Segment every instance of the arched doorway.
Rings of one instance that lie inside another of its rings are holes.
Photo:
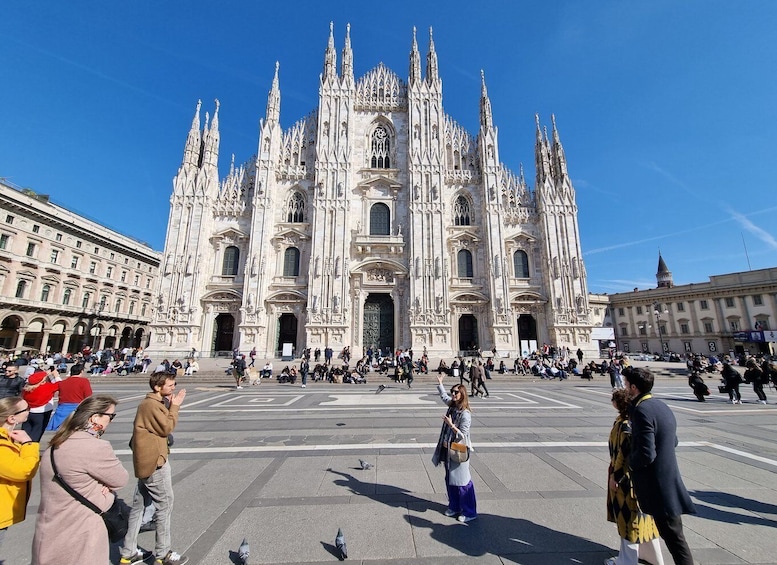
[[[517,326],[519,341],[519,350],[522,356],[527,356],[537,350],[537,323],[533,316],[529,314],[521,314],[517,321]]]
[[[134,341],[133,342],[133,346],[134,348],[138,348],[142,347],[142,343],[144,334],[144,329],[142,328],[138,328],[135,333]]]
[[[279,317],[277,330],[278,339],[276,345],[276,354],[280,357],[284,343],[289,343],[293,344],[293,352],[296,352],[297,348],[297,332],[298,324],[297,317],[290,313],[284,313]]]
[[[18,331],[20,324],[20,319],[15,316],[10,316],[5,318],[0,325],[0,347],[7,349],[12,349],[16,347],[18,336]]]
[[[458,324],[459,346],[459,350],[464,351],[470,351],[477,350],[479,346],[477,320],[473,314],[465,314],[460,316]]]
[[[220,313],[215,320],[215,327],[213,341],[213,349],[216,353],[220,352],[231,352],[233,348],[233,343],[234,327],[235,323],[233,315],[225,313]]]
[[[363,316],[363,347],[377,346],[382,350],[388,349],[394,351],[394,302],[389,294],[379,293],[370,293],[364,303]]]
[[[129,327],[125,327],[122,333],[119,346],[120,349],[126,348],[132,346],[132,329]]]

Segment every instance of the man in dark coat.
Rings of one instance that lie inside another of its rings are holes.
[[[684,485],[680,474],[675,451],[678,442],[676,432],[676,420],[670,408],[664,403],[652,397],[651,392],[655,378],[648,369],[630,367],[623,371],[626,387],[632,398],[630,417],[632,432],[632,442],[630,459],[631,475],[636,495],[642,511],[653,516],[659,532],[677,565],[694,565],[693,557],[684,536],[681,514],[695,514],[696,510]]]

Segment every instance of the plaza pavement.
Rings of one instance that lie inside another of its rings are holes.
[[[434,468],[430,461],[444,410],[435,394],[433,375],[417,378],[412,389],[393,384],[384,377],[371,376],[367,385],[308,384],[308,389],[267,381],[240,391],[232,390],[219,362],[204,365],[202,374],[178,381],[188,392],[181,415],[171,459],[176,500],[173,515],[173,548],[189,556],[191,564],[237,564],[237,548],[244,536],[251,542],[251,564],[335,563],[334,537],[339,526],[345,534],[351,562],[373,565],[424,564],[600,564],[619,547],[615,526],[605,521],[606,439],[614,417],[608,377],[597,376],[593,381],[541,381],[533,377],[498,375],[488,382],[491,398],[473,400],[473,440],[476,449],[471,465],[478,501],[479,519],[465,525],[443,515],[446,500],[442,468]],[[685,517],[686,534],[698,564],[777,564],[777,481],[777,445],[774,441],[777,394],[770,394],[770,406],[756,405],[754,394],[742,385],[746,405],[730,406],[716,390],[717,378],[706,379],[713,392],[708,403],[695,402],[680,365],[649,363],[660,374],[654,392],[672,407],[678,419],[680,467],[699,514]],[[136,405],[148,389],[144,377],[94,379],[94,391],[114,394],[120,399],[119,414],[106,435],[132,475],[131,456],[127,446]],[[40,492],[36,477],[26,521],[10,528],[0,554],[6,565],[28,565]],[[153,549],[153,533],[142,533],[140,545]],[[359,457],[375,465],[371,470],[360,470]],[[374,391],[381,382],[390,387],[378,396]],[[130,499],[133,481],[120,494]],[[118,551],[113,547],[113,563],[118,563]],[[664,551],[666,564],[673,559]]]

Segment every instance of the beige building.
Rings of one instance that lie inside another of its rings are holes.
[[[771,352],[777,340],[777,299],[777,268],[773,268],[711,276],[707,282],[675,286],[663,259],[660,255],[657,275],[658,288],[610,295],[610,311],[619,349],[625,352],[693,352],[707,355],[734,352]]]
[[[0,348],[6,352],[39,351],[44,353],[75,352],[87,346],[97,349],[108,347],[145,346],[148,340],[147,326],[152,317],[152,296],[161,256],[146,244],[127,237],[50,202],[46,196],[0,182]]]
[[[367,347],[426,349],[431,355],[450,356],[478,347],[513,354],[533,351],[544,343],[592,351],[591,330],[593,325],[579,235],[576,198],[555,119],[548,133],[537,118],[536,131],[523,132],[537,171],[533,186],[502,163],[497,130],[483,74],[479,99],[473,96],[473,111],[479,106],[479,129],[469,133],[443,108],[443,85],[431,34],[424,64],[415,37],[408,33],[409,65],[403,78],[381,63],[360,77],[354,75],[354,58],[349,29],[339,54],[331,28],[320,81],[317,107],[285,131],[280,125],[281,89],[277,64],[257,144],[245,153],[257,153],[241,166],[233,163],[226,178],[219,179],[218,101],[202,127],[198,104],[173,188],[162,268],[155,297],[156,309],[150,350],[159,355],[179,356],[195,348],[207,355],[256,348],[260,357],[274,357],[283,351],[348,346],[358,355]],[[521,134],[507,127],[508,135]]]

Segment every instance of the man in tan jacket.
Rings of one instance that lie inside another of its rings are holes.
[[[133,433],[130,443],[133,453],[134,471],[138,481],[129,518],[128,530],[121,552],[120,564],[125,565],[138,565],[144,562],[144,554],[136,546],[144,509],[144,498],[150,498],[156,507],[156,540],[154,565],[183,565],[188,562],[188,558],[171,550],[171,538],[170,525],[173,502],[173,491],[169,455],[168,436],[173,432],[178,420],[179,409],[186,395],[185,388],[175,394],[175,376],[162,372],[155,372],[148,381],[152,390],[139,404],[134,422]]]

